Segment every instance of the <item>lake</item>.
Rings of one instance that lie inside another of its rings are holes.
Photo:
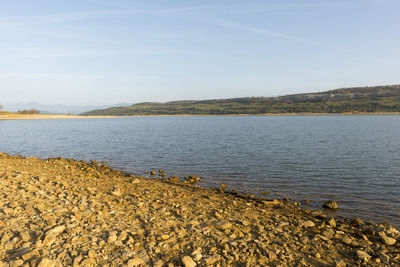
[[[288,197],[297,201],[311,200],[311,207],[320,207],[325,200],[336,200],[340,205],[336,215],[358,217],[375,222],[387,221],[395,225],[400,225],[400,116],[380,115],[350,116],[204,116],[134,117],[95,119],[0,121],[0,151],[14,155],[35,156],[42,158],[57,157],[73,158],[79,160],[89,160],[108,161],[110,166],[135,174],[142,175],[145,171],[163,169],[167,174],[180,176],[193,175],[202,177],[200,185],[217,188],[219,182],[228,185],[227,189],[233,189],[261,196],[261,192],[268,191],[267,198],[277,198]]]

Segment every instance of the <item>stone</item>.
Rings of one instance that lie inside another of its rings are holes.
[[[162,267],[164,264],[165,263],[161,260],[157,261],[153,264],[153,267]]]
[[[219,261],[221,257],[219,256],[221,255],[215,255],[205,258],[205,263],[208,265],[212,265],[218,261]]]
[[[57,236],[61,233],[66,229],[66,226],[62,225],[63,226],[58,226],[53,228],[48,231],[47,232],[42,244],[42,246],[50,246],[57,240]]]
[[[121,190],[122,189],[118,188],[116,189],[111,193],[115,196],[121,196],[122,195]]]
[[[346,235],[346,237],[345,235],[342,239],[342,242],[348,245],[350,245],[352,243],[352,239]]]
[[[80,265],[83,266],[94,266],[95,264],[95,260],[91,258],[86,258],[88,259],[83,260]]]
[[[146,262],[142,259],[138,257],[135,258],[131,259],[130,259],[127,264],[128,267],[132,267],[142,265],[146,264],[144,263]]]
[[[371,257],[369,254],[364,251],[358,250],[357,251],[357,256],[359,259],[364,261],[365,262],[369,261]]]
[[[97,255],[96,254],[94,250],[89,250],[88,255],[89,258],[96,258]]]
[[[37,266],[38,267],[52,267],[56,266],[56,261],[52,260],[48,258],[43,258]]]
[[[338,205],[337,202],[333,201],[328,201],[323,204],[323,208],[327,209],[334,210],[338,209]]]
[[[197,265],[190,256],[184,256],[181,260],[184,267],[193,267]]]
[[[22,241],[26,242],[30,240],[31,238],[31,237],[28,231],[24,231],[20,233]]]
[[[309,220],[304,222],[303,221],[302,226],[306,228],[313,227],[315,226],[315,223]]]
[[[113,243],[118,239],[117,236],[118,235],[110,235],[109,237],[108,235],[107,243],[109,244]]]
[[[346,263],[341,259],[335,261],[336,265],[336,267],[346,267]]]
[[[364,225],[365,224],[361,218],[355,218],[353,219],[352,219],[351,223],[356,226]]]
[[[337,227],[336,226],[336,222],[334,218],[331,218],[331,219],[327,221],[327,224],[331,226],[333,228]]]
[[[196,262],[200,261],[202,257],[202,255],[200,249],[197,249],[191,253],[191,255]]]
[[[382,240],[385,244],[390,246],[395,244],[396,243],[396,239],[395,239],[391,237],[387,237],[385,233],[386,232],[380,232],[378,233]]]
[[[47,235],[57,235],[63,232],[66,228],[66,226],[62,225],[55,227],[49,230],[46,234]]]
[[[232,224],[229,222],[221,222],[219,225],[219,227],[223,230],[230,229],[232,228]]]
[[[386,254],[384,252],[380,251],[379,254],[378,254],[381,261],[382,262],[386,264],[389,264],[390,260],[390,257]]]
[[[24,263],[24,261],[20,259],[21,260],[16,260],[10,261],[9,266],[12,267],[18,267],[23,265]]]
[[[165,240],[169,239],[170,236],[165,234],[163,235],[161,235],[161,239]]]

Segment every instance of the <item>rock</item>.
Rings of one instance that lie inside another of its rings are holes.
[[[196,264],[190,256],[184,256],[181,260],[184,267],[192,267],[196,266]]]
[[[328,201],[323,204],[323,208],[332,210],[336,210],[338,207],[338,206],[337,202],[333,201]]]
[[[16,260],[10,261],[9,266],[12,267],[18,267],[23,265],[24,263],[24,261],[20,259],[21,260]]]
[[[351,225],[352,223],[355,227],[356,226],[364,225],[364,223],[362,219],[358,218],[354,218],[353,220],[352,218]]]
[[[132,267],[142,265],[146,264],[144,263],[146,262],[142,259],[138,257],[137,257],[133,259],[130,259],[127,264],[128,267]]]
[[[161,235],[161,239],[164,240],[170,239],[169,238],[170,236],[165,234],[163,235]]]
[[[336,267],[346,267],[346,263],[341,259],[335,261],[336,265]]]
[[[219,222],[219,226],[218,224],[219,228],[221,228],[223,230],[229,229],[232,228],[232,224],[229,222],[221,222],[220,224]]]
[[[57,236],[64,231],[66,227],[62,225],[63,226],[58,226],[48,231],[47,232],[42,244],[42,246],[50,246],[57,240]]]
[[[395,244],[396,243],[396,239],[389,237],[388,238],[384,232],[380,232],[378,233],[382,240],[385,244],[390,246]]]
[[[221,257],[219,256],[221,255],[215,255],[205,258],[205,263],[208,265],[212,265],[218,261],[219,261]]]
[[[202,255],[200,249],[197,249],[191,253],[191,255],[196,262],[200,261],[202,257]]]
[[[30,240],[31,238],[31,237],[28,231],[24,231],[20,233],[22,241],[26,242]]]
[[[80,265],[83,266],[94,266],[95,264],[95,260],[91,258],[86,258],[88,259],[83,260]]]
[[[94,250],[89,250],[88,255],[89,258],[96,258],[97,255],[96,254]]]
[[[150,175],[154,176],[155,175],[158,173],[155,171],[150,171]]]
[[[352,239],[346,235],[346,237],[345,235],[342,239],[342,242],[348,245],[350,245],[352,243]]]
[[[358,250],[357,251],[357,256],[359,259],[364,261],[365,262],[369,261],[371,257],[369,254],[364,251]]]
[[[389,264],[390,260],[390,257],[388,255],[381,251],[382,252],[378,252],[380,253],[378,254],[381,261],[382,262],[386,264]]]
[[[322,234],[329,239],[330,239],[332,238],[334,234],[334,230],[330,228],[327,228]]]
[[[117,196],[121,196],[122,195],[121,190],[122,189],[119,188],[115,189],[112,193],[112,195]]]
[[[336,222],[334,218],[331,218],[331,219],[327,221],[327,224],[331,226],[333,228],[337,227],[336,226]]]
[[[309,220],[304,222],[303,221],[302,226],[306,228],[313,227],[315,226],[315,223]]]
[[[57,235],[63,232],[66,228],[66,226],[62,225],[60,226],[58,226],[51,229],[45,234],[47,235]]]
[[[153,267],[162,267],[164,264],[164,262],[160,260],[158,261],[156,261],[153,265]]]
[[[37,266],[38,267],[52,267],[56,266],[56,261],[52,260],[48,258],[43,258]]]
[[[113,234],[115,235],[112,235],[108,236],[107,243],[109,244],[113,243],[118,239],[117,236],[118,235]]]

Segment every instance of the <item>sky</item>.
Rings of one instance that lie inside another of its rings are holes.
[[[35,102],[46,104],[99,105],[153,101],[162,102],[187,99],[212,99],[255,96],[274,96],[297,93],[322,91],[345,87],[400,84],[400,0],[292,0],[228,0],[211,1],[175,0],[142,1],[126,0],[20,0],[12,1],[0,0],[0,103]]]

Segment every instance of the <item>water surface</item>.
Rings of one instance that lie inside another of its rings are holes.
[[[192,174],[202,177],[202,185],[217,187],[216,182],[228,184],[228,188],[256,194],[266,191],[271,192],[267,198],[288,197],[298,200],[311,200],[312,205],[318,206],[324,201],[330,199],[337,200],[340,206],[339,215],[358,216],[371,221],[386,221],[400,226],[400,116],[364,116],[250,116],[140,117],[97,119],[9,121],[0,121],[0,151],[12,154],[19,154],[44,158],[61,156],[81,160],[107,160],[111,166],[140,175],[146,170],[162,168],[169,174],[183,176]]]

